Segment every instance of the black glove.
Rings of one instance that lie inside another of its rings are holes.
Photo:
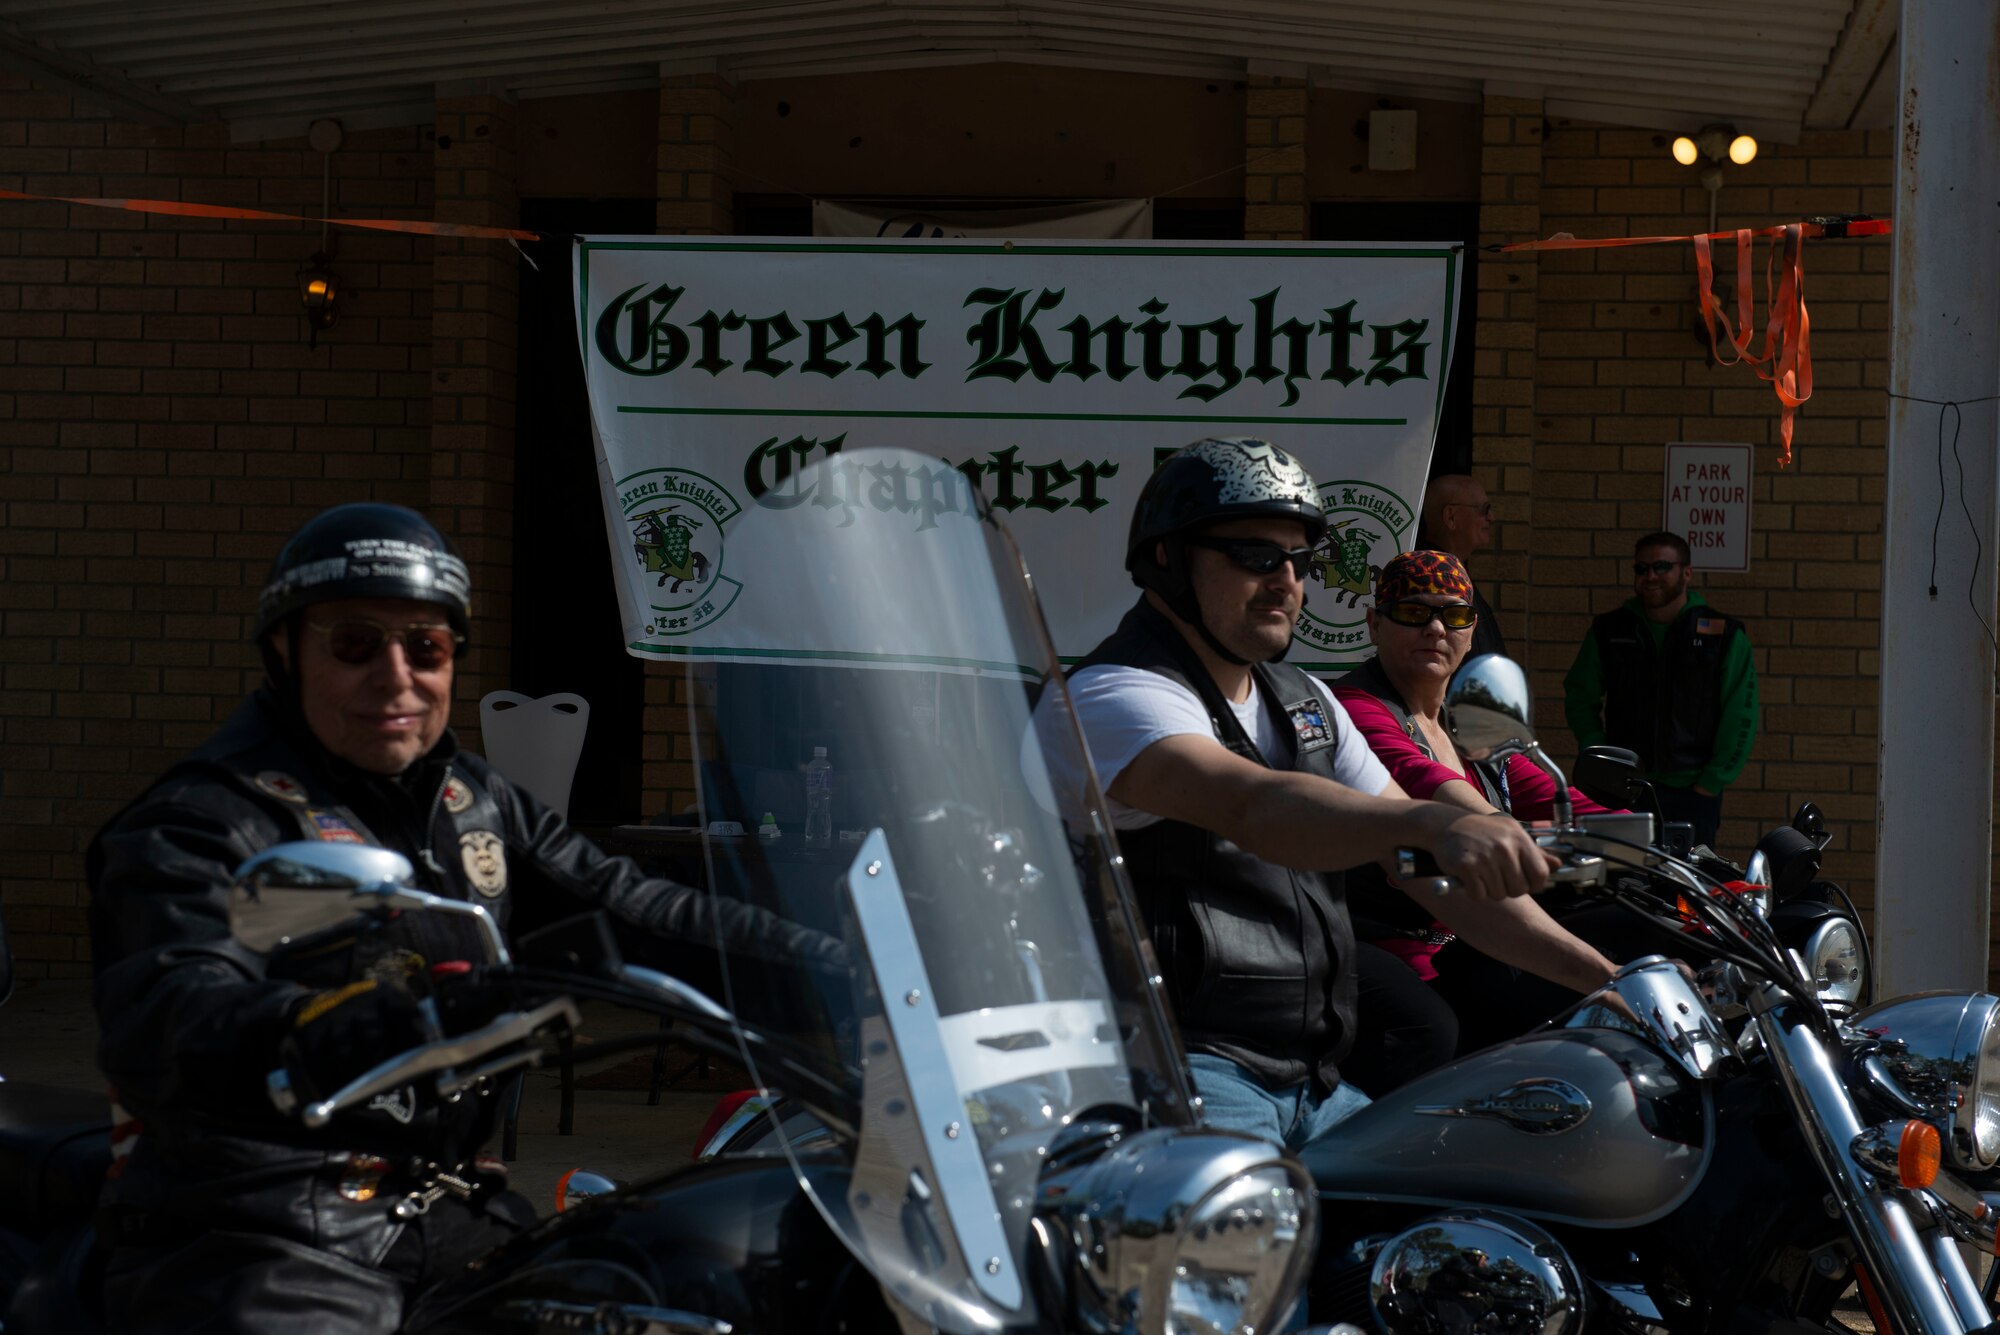
[[[279,1055],[298,1095],[308,1101],[320,1100],[379,1063],[428,1041],[417,998],[402,984],[369,978],[343,987],[309,994],[294,1013],[292,1028],[280,1045]]]
[[[433,966],[430,971],[433,993],[443,1032],[455,1037],[482,1027],[503,1013],[526,1008],[528,1004],[511,971],[452,962]]]

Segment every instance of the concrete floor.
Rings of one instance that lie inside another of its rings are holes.
[[[569,1169],[581,1166],[625,1182],[651,1176],[687,1162],[695,1138],[720,1095],[665,1090],[657,1107],[647,1107],[645,1090],[577,1090],[571,1137],[557,1135],[560,1078],[553,1067],[528,1074],[520,1120],[518,1157],[511,1167],[513,1185],[545,1215],[553,1211],[555,1182]],[[93,1059],[98,1032],[86,982],[24,980],[0,1012],[0,1078],[97,1092],[105,1086]],[[586,1007],[584,1033],[591,1038],[653,1028],[655,1020],[610,1008]],[[630,1059],[629,1055],[578,1068],[580,1077]]]

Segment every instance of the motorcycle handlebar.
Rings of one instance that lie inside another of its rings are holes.
[[[275,1108],[288,1115],[297,1112],[305,1126],[316,1129],[326,1126],[337,1113],[435,1072],[438,1096],[446,1098],[484,1079],[538,1061],[543,1053],[525,1042],[550,1024],[563,1023],[573,1030],[580,1025],[580,1014],[570,998],[560,997],[531,1010],[510,1012],[469,1033],[420,1045],[379,1063],[324,1099],[301,1106],[286,1070],[273,1071],[267,1078],[267,1090]],[[460,1068],[517,1043],[521,1049],[463,1072]]]

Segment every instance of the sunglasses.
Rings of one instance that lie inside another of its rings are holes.
[[[465,637],[444,625],[411,624],[398,628],[367,619],[349,619],[329,624],[310,621],[304,623],[326,639],[329,653],[337,661],[348,666],[362,666],[374,660],[392,638],[401,644],[405,658],[413,671],[434,672],[452,660]]]
[[[1221,552],[1242,570],[1259,575],[1269,575],[1289,562],[1296,577],[1303,581],[1314,559],[1314,549],[1310,547],[1289,549],[1269,540],[1199,537],[1188,539],[1188,545]]]
[[[1375,610],[1397,624],[1411,628],[1426,628],[1434,618],[1449,630],[1461,630],[1473,626],[1477,619],[1477,611],[1473,606],[1465,604],[1434,606],[1411,601],[1399,601],[1377,606]]]
[[[1493,502],[1489,500],[1475,505],[1468,503],[1452,503],[1446,508],[1465,508],[1474,509],[1482,517],[1491,517],[1494,512]]]
[[[1633,566],[1634,576],[1642,578],[1648,575],[1666,575],[1683,563],[1676,561],[1635,562]]]

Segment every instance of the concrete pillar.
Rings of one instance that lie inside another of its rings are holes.
[[[1972,989],[1988,987],[1994,763],[1996,452],[2000,452],[2000,404],[1980,401],[1955,410],[1894,397],[1890,400],[1884,547],[1876,945],[1879,997],[1920,989]],[[1891,393],[1933,400],[1974,400],[2000,391],[2000,148],[1991,120],[2000,99],[2000,33],[1989,5],[1904,2],[1899,36],[1900,84],[1892,308]]]
[[[440,238],[434,243],[431,357],[431,442],[429,515],[458,545],[471,570],[475,616],[471,649],[460,662],[455,725],[468,746],[479,749],[477,702],[484,693],[511,686],[512,587],[519,254],[509,242]],[[440,220],[503,226],[518,226],[515,108],[511,97],[492,91],[439,90],[434,171],[435,216]]]

